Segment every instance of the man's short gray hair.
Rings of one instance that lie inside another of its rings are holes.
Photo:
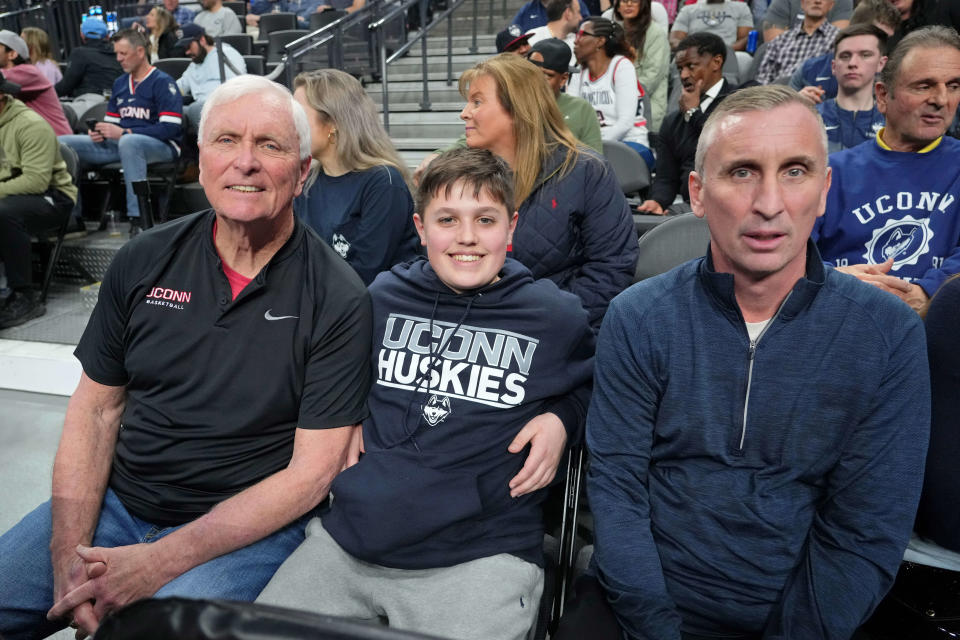
[[[920,28],[908,34],[903,38],[889,55],[888,59],[880,74],[880,79],[892,96],[903,61],[909,52],[917,48],[951,48],[960,51],[960,35],[952,28],[938,25]]]
[[[728,116],[760,111],[769,111],[784,105],[798,104],[808,109],[819,125],[821,140],[825,159],[828,152],[828,141],[823,121],[813,102],[786,85],[766,85],[746,88],[734,92],[722,100],[708,118],[701,131],[695,155],[695,171],[704,180],[704,163],[707,150],[712,143],[719,123]]]
[[[214,90],[203,105],[198,130],[198,140],[200,147],[206,143],[204,132],[208,117],[212,110],[250,95],[272,95],[282,103],[288,105],[299,141],[299,157],[302,162],[311,155],[311,135],[308,119],[302,107],[285,87],[262,76],[245,74],[231,78]]]

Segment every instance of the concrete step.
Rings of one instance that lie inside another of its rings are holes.
[[[463,133],[464,129],[463,121],[459,117],[459,112],[452,111],[438,112],[421,112],[413,111],[407,112],[399,111],[390,113],[388,132],[392,138],[430,138],[455,139]]]
[[[388,97],[391,110],[400,109],[402,104],[416,104],[418,109],[422,94],[422,82],[394,82],[391,76],[388,88]],[[447,85],[445,81],[432,81],[428,83],[428,90],[431,103],[435,102],[442,104],[460,103],[460,107],[456,110],[462,109],[463,100],[459,93],[456,79],[451,85]],[[367,93],[378,107],[382,105],[382,85],[378,83],[376,85],[368,84],[366,88]]]
[[[392,135],[391,139],[397,149],[403,154],[408,153],[422,156],[440,149],[447,147],[456,141],[460,134],[449,137],[420,137],[406,138]]]
[[[390,64],[391,82],[396,74],[420,74],[422,66],[420,55],[409,55]],[[456,74],[472,67],[476,64],[489,58],[491,54],[484,52],[474,54],[457,54],[452,56],[452,65],[454,73]],[[445,52],[441,55],[428,55],[427,61],[428,71],[445,73],[447,68],[447,57]],[[415,52],[419,54],[419,49]]]
[[[404,110],[401,106],[406,104],[415,105],[418,110],[423,94],[423,82],[394,82],[392,77],[390,80],[388,100],[390,101],[390,110]],[[444,81],[434,81],[427,83],[427,89],[430,95],[430,102],[445,105],[451,105],[458,104],[457,111],[463,108],[464,102],[457,87],[457,83],[455,79],[453,83],[449,85]],[[383,84],[367,84],[367,94],[379,108],[383,103]],[[434,107],[439,111],[449,111],[449,107]]]
[[[396,103],[390,102],[390,108],[391,118],[393,113],[427,113],[446,112],[455,114],[458,118],[465,104],[462,100],[457,101],[441,102],[436,101],[435,96],[431,93],[430,111],[426,112],[422,111],[419,101],[419,96],[417,101]],[[382,113],[382,107],[378,107],[378,111]]]

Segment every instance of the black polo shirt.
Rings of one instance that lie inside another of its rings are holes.
[[[234,301],[213,242],[214,213],[207,210],[142,234],[119,250],[102,283],[97,305],[75,352],[89,378],[104,385],[126,386],[127,400],[114,457],[110,485],[130,512],[148,522],[167,525],[181,524],[202,515],[218,503],[288,465],[296,428],[321,429],[360,423],[367,415],[365,402],[370,380],[371,318],[369,296],[354,270],[297,219],[292,236]]]

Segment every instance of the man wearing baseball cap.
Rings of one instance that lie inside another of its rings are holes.
[[[87,18],[82,23],[81,28],[82,44],[72,49],[68,59],[68,65],[63,77],[54,88],[60,97],[73,99],[68,104],[79,118],[92,106],[105,101],[104,92],[109,91],[116,79],[123,74],[123,70],[116,58],[112,44],[109,40],[107,27],[104,21],[98,18]]]
[[[38,113],[53,129],[56,135],[68,135],[72,132],[52,83],[35,65],[30,64],[29,50],[25,41],[17,34],[8,30],[0,30],[0,70],[9,81],[20,86],[20,92],[16,95],[25,105]]]
[[[234,48],[225,42],[221,44],[224,56],[224,78],[220,74],[219,54],[213,38],[208,35],[202,26],[195,24],[188,24],[181,28],[181,37],[176,46],[183,49],[193,61],[176,82],[183,96],[191,95],[195,101],[183,110],[192,129],[199,123],[202,108],[208,96],[227,79],[246,73],[246,66],[242,55]]]
[[[54,232],[69,215],[77,196],[77,190],[61,156],[54,132],[42,118],[13,96],[21,94],[21,87],[0,75],[0,149],[5,160],[0,167],[0,262],[4,263],[8,284],[13,293],[0,304],[0,328],[13,327],[45,313],[45,308],[39,299],[39,293],[32,280],[30,235]]]
[[[513,53],[519,55],[524,55],[529,51],[530,47],[528,41],[532,35],[524,32],[519,26],[512,24],[496,35],[496,47],[498,53]]]

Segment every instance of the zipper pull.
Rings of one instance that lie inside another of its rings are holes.
[[[755,356],[757,344],[755,340],[751,340],[750,343],[748,353],[748,357],[750,361],[753,361]]]

